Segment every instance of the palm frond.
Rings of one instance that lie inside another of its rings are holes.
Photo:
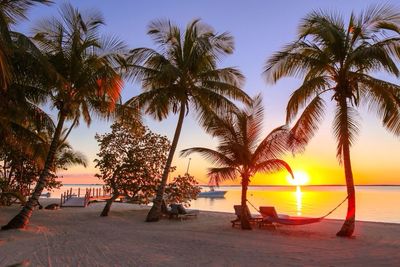
[[[300,24],[298,28],[298,35],[299,39],[304,39],[310,36],[314,42],[318,42],[322,43],[327,46],[334,45],[336,44],[336,47],[339,47],[338,42],[342,43],[345,39],[344,26],[344,22],[342,16],[337,12],[333,12],[329,13],[322,10],[314,10],[305,17]]]
[[[318,76],[316,77],[304,82],[298,89],[293,92],[288,102],[287,107],[286,123],[291,123],[297,115],[300,110],[309,104],[310,100],[314,99],[317,96],[324,92],[329,90],[330,88],[329,78],[326,76]]]
[[[374,32],[377,32],[383,29],[392,30],[398,28],[392,26],[398,26],[400,23],[400,13],[397,8],[392,5],[386,3],[384,4],[376,4],[370,6],[362,12],[359,16],[359,24],[365,28],[369,29]]]
[[[372,77],[368,75],[357,74],[356,76],[359,83],[363,91],[362,98],[368,106],[369,110],[375,112],[379,116],[382,121],[383,126],[389,131],[396,135],[400,135],[400,86],[381,80]]]
[[[212,120],[214,115],[221,116],[225,114],[233,113],[238,112],[238,109],[234,102],[233,102],[228,98],[222,95],[211,90],[205,88],[196,91],[196,96],[197,97],[193,98],[192,108],[197,111],[197,117],[201,125],[207,130],[209,128],[208,124],[212,122],[209,121]]]
[[[237,177],[237,172],[235,168],[229,167],[222,167],[220,168],[209,168],[208,171],[207,175],[210,179],[210,180],[214,181],[217,186],[223,181],[230,180],[235,180]]]
[[[231,166],[235,163],[232,160],[225,155],[217,151],[211,149],[200,147],[192,147],[194,148],[185,149],[180,152],[180,156],[183,157],[189,156],[190,154],[197,153],[201,154],[205,159],[209,161],[213,164],[216,164],[220,166],[229,165],[227,166]]]
[[[48,5],[52,3],[54,1],[44,0],[14,0],[10,1],[1,1],[0,4],[0,12],[5,18],[8,23],[13,24],[17,23],[20,20],[24,20],[28,19],[26,15],[27,11],[33,6],[37,4],[43,4]]]
[[[347,101],[345,98],[342,102],[338,102],[337,106],[334,120],[333,125],[334,134],[338,143],[337,146],[337,157],[340,163],[342,162],[343,158],[343,149],[346,147],[351,146],[355,139],[358,133],[359,129],[359,115],[356,109],[348,105]]]
[[[300,116],[295,124],[290,131],[290,136],[289,143],[292,151],[302,151],[314,135],[323,119],[324,115],[325,101],[321,97],[317,96],[312,100],[304,110]]]
[[[188,111],[193,108],[197,112],[198,118],[203,125],[208,119],[207,111],[215,109],[217,114],[231,112],[238,109],[232,100],[250,103],[250,97],[240,88],[244,78],[238,69],[229,67],[218,69],[217,64],[220,56],[233,52],[233,38],[227,33],[217,34],[211,27],[197,19],[188,24],[184,32],[177,26],[169,20],[156,20],[150,23],[148,33],[157,45],[158,49],[140,48],[129,51],[126,61],[124,75],[132,80],[140,82],[144,92],[139,105],[144,108],[144,112],[160,120],[166,118],[171,111],[176,112],[178,106],[185,105]],[[127,104],[138,103],[138,98],[127,101]]]
[[[87,167],[88,163],[88,161],[85,155],[79,152],[74,151],[71,149],[63,149],[57,156],[56,160],[56,164],[63,167],[64,168],[75,165],[82,165],[83,167]]]
[[[251,106],[247,106],[244,111],[245,114],[247,114],[247,131],[246,135],[249,142],[249,146],[252,151],[254,150],[259,138],[262,128],[263,121],[264,117],[264,111],[261,94],[257,94],[253,99]]]
[[[273,56],[268,59],[265,65],[263,74],[268,82],[274,83],[285,76],[290,76],[302,78],[311,70],[317,68],[321,70],[333,72],[335,70],[330,66],[331,60],[326,54],[326,51],[322,51],[318,46],[309,44],[303,41],[299,41],[286,45],[280,52],[276,52]]]
[[[290,166],[286,161],[278,159],[271,159],[269,160],[263,161],[254,166],[254,172],[274,173],[283,169],[286,169],[294,179],[294,175],[292,170]]]
[[[256,164],[263,160],[267,160],[281,157],[281,156],[290,151],[289,140],[290,135],[288,127],[284,125],[276,128],[271,131],[259,144],[253,153],[252,160],[251,159],[252,164]]]

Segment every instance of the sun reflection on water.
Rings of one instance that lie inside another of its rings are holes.
[[[249,208],[252,213],[256,215],[260,206],[274,206],[279,214],[283,214],[310,217],[318,217],[324,215],[338,205],[346,196],[346,186],[298,186],[294,187],[280,186],[259,186],[249,188],[247,198],[249,201]],[[380,221],[394,223],[400,223],[400,205],[396,205],[400,200],[400,186],[376,186],[364,187],[356,186],[357,194],[357,219],[369,221]],[[223,187],[217,189],[227,191],[225,198],[218,198],[214,199],[206,198],[199,198],[191,202],[191,208],[195,209],[212,211],[227,212],[233,215],[233,205],[240,204],[241,196],[241,186]],[[102,186],[84,185],[64,185],[62,188],[51,191],[51,197],[59,198],[62,192],[73,187],[73,192],[77,192],[77,188],[81,188],[81,192],[87,187],[92,187],[99,188]],[[347,207],[347,203],[343,203],[335,212],[328,216],[328,218],[343,219],[346,215]],[[256,207],[253,208],[250,203]]]
[[[302,205],[302,193],[301,188],[300,186],[296,186],[296,193],[295,191],[296,201],[297,215],[299,216],[301,215]]]

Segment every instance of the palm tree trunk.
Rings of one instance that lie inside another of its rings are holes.
[[[145,222],[154,222],[159,220],[161,215],[161,206],[163,198],[164,192],[168,177],[173,158],[177,145],[180,135],[184,119],[185,113],[185,103],[181,103],[179,117],[171,147],[163,173],[161,183],[158,188],[157,192],[156,197],[153,202],[153,205],[148,214]]]
[[[345,173],[346,183],[348,198],[348,207],[347,212],[346,219],[340,231],[335,235],[343,237],[351,237],[354,231],[355,227],[355,213],[356,209],[355,200],[355,192],[354,183],[351,165],[350,154],[350,147],[347,142],[343,147],[343,160]]]
[[[335,235],[342,237],[351,237],[354,231],[355,227],[355,192],[353,176],[351,165],[350,152],[349,130],[347,126],[348,124],[348,109],[347,102],[346,98],[342,97],[339,101],[342,117],[341,121],[342,121],[346,127],[342,130],[344,131],[343,135],[347,137],[343,141],[342,151],[343,153],[343,160],[345,175],[348,198],[348,207],[347,212],[346,219],[340,231]]]
[[[249,219],[250,214],[248,213],[247,202],[247,193],[249,180],[248,177],[244,176],[242,176],[242,185],[241,204],[241,229],[250,230],[252,229],[250,224]]]
[[[65,119],[65,116],[63,112],[60,112],[60,117],[55,131],[53,137],[47,156],[44,168],[41,173],[32,195],[26,203],[20,213],[15,216],[9,223],[1,228],[3,230],[25,228],[29,222],[32,212],[34,208],[38,203],[39,198],[43,190],[47,183],[47,179],[51,168],[53,165],[57,148],[58,148],[59,139],[62,131]]]

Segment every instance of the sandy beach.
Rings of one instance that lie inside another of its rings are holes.
[[[64,208],[60,210],[39,210],[34,213],[30,226],[25,230],[0,231],[0,267],[23,262],[27,266],[210,266],[400,266],[400,225],[381,223],[358,222],[356,236],[353,240],[334,237],[341,221],[329,220],[313,225],[292,227],[282,226],[275,229],[268,228],[245,231],[231,227],[230,220],[234,218],[234,214],[207,212],[200,212],[197,219],[181,221],[163,219],[157,223],[145,223],[144,220],[148,207],[121,203],[115,203],[109,217],[98,217],[104,203],[95,203],[86,208]],[[19,207],[0,207],[0,224],[5,224]],[[56,202],[48,199],[43,204]]]

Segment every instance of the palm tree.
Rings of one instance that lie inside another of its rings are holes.
[[[282,51],[278,52],[267,61],[264,73],[268,81],[275,82],[286,76],[303,77],[303,84],[293,92],[287,106],[287,123],[292,122],[303,108],[304,109],[294,126],[293,131],[301,141],[308,142],[314,134],[322,120],[326,103],[323,96],[327,96],[335,105],[335,116],[333,124],[334,133],[337,141],[337,158],[344,167],[348,198],[348,208],[345,222],[337,235],[350,237],[354,233],[355,223],[355,191],[350,156],[350,148],[354,141],[358,132],[359,125],[358,118],[358,108],[363,105],[376,112],[381,119],[384,127],[396,135],[400,135],[400,87],[396,85],[374,77],[370,74],[380,71],[399,76],[399,70],[394,61],[394,57],[400,57],[399,49],[400,15],[399,11],[387,5],[371,7],[358,16],[351,14],[347,26],[342,17],[337,14],[330,14],[320,11],[311,12],[301,23],[298,32],[298,40],[286,46]]]
[[[189,148],[181,151],[181,156],[187,156],[196,152],[201,154],[202,156],[218,166],[209,169],[208,176],[218,184],[221,181],[229,179],[234,180],[240,174],[242,187],[241,202],[241,214],[246,215],[241,217],[241,225],[242,229],[252,229],[248,220],[247,203],[247,190],[251,179],[257,172],[272,173],[285,168],[293,177],[293,173],[288,163],[278,158],[286,152],[293,150],[289,143],[291,135],[289,130],[284,126],[278,127],[268,134],[264,139],[260,141],[260,137],[262,130],[263,114],[262,99],[260,95],[253,99],[253,104],[241,111],[234,112],[223,117],[215,116],[207,121],[208,125],[206,131],[219,140],[219,144],[216,150],[200,147]]]
[[[1,0],[0,5],[0,101],[0,137],[5,143],[9,143],[24,149],[27,151],[32,149],[31,144],[37,141],[38,137],[36,133],[45,130],[50,131],[53,127],[53,123],[49,116],[37,106],[44,98],[45,92],[37,86],[38,75],[42,74],[46,67],[46,62],[40,52],[28,37],[19,32],[13,31],[12,27],[20,21],[27,19],[26,14],[30,7],[38,3],[50,5],[51,1],[45,0],[17,0],[13,1]],[[52,75],[51,71],[46,75]]]
[[[251,100],[240,88],[243,78],[242,74],[235,68],[218,68],[217,64],[220,57],[232,53],[234,48],[232,36],[227,33],[217,34],[210,26],[202,24],[199,20],[195,20],[188,24],[184,33],[175,25],[168,21],[157,21],[150,23],[148,33],[159,47],[158,51],[150,48],[142,48],[134,49],[128,59],[130,66],[128,72],[131,78],[141,81],[143,93],[127,102],[128,105],[133,105],[143,109],[145,113],[152,115],[156,119],[161,120],[167,117],[171,112],[178,115],[178,120],[170,151],[152,208],[148,214],[146,221],[158,221],[161,214],[161,204],[167,179],[182,127],[184,119],[190,109],[194,109],[197,113],[200,123],[205,120],[209,111],[214,110],[221,112],[237,109],[232,100],[239,100],[247,103]]]
[[[15,38],[22,38],[27,39],[23,34],[13,31],[12,31],[11,27],[21,20],[27,20],[26,14],[29,9],[34,5],[38,3],[46,4],[50,4],[52,2],[48,0],[15,0],[11,1],[7,0],[0,0],[0,87],[2,90],[6,90],[12,81],[13,75],[12,59],[13,53],[16,49],[21,48],[21,47],[16,46]],[[25,50],[28,47],[24,46]]]
[[[62,136],[63,122],[72,121],[70,129],[77,125],[81,117],[89,125],[91,121],[91,112],[99,116],[106,117],[110,115],[120,97],[120,91],[122,87],[122,80],[116,70],[119,54],[125,48],[123,43],[114,38],[104,38],[99,35],[99,27],[104,24],[101,15],[95,12],[84,14],[70,5],[65,3],[60,10],[61,18],[52,18],[42,21],[35,30],[35,35],[34,39],[36,43],[46,56],[51,65],[57,74],[55,79],[44,80],[43,84],[48,86],[50,93],[50,99],[52,106],[58,110],[58,119],[44,166],[32,195],[19,214],[14,217],[3,229],[22,228],[26,226],[39,197],[45,185],[51,168],[54,164],[56,152],[60,142],[65,140],[68,136]],[[70,131],[65,134],[68,135]]]

